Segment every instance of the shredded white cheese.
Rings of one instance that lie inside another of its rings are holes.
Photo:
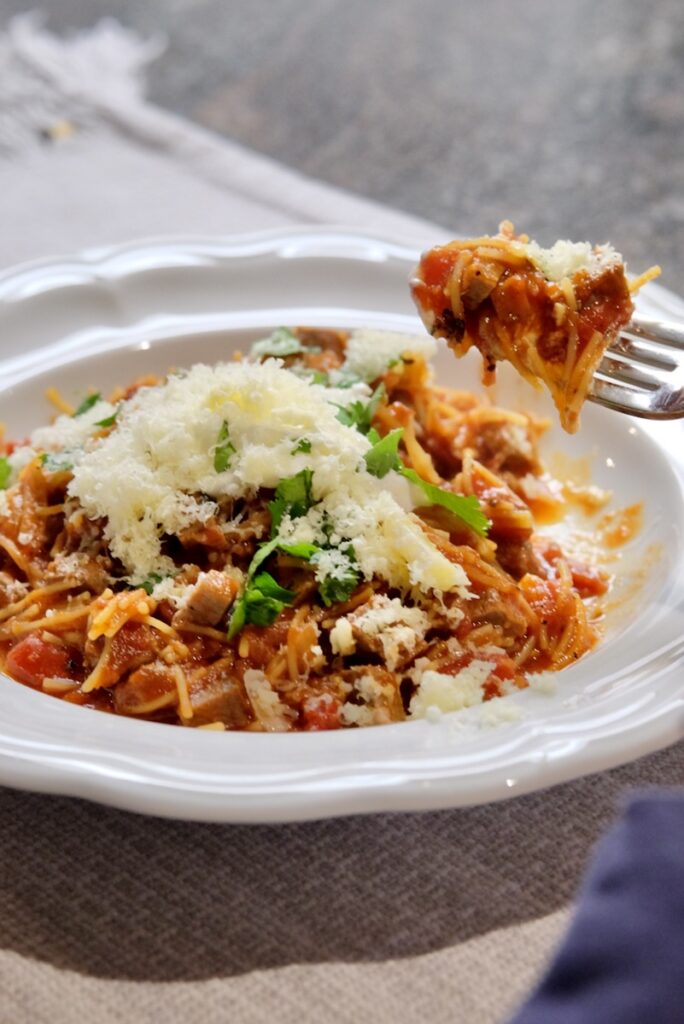
[[[613,264],[622,262],[622,256],[609,245],[593,246],[588,242],[572,242],[565,240],[559,240],[551,248],[542,248],[537,242],[531,241],[523,246],[526,254],[530,260],[540,271],[547,280],[558,282],[571,277],[580,270],[586,270],[593,275]]]
[[[352,626],[348,619],[344,617],[340,617],[331,630],[329,636],[333,654],[345,656],[352,654],[356,648],[356,643],[353,636]]]
[[[482,703],[484,694],[482,690],[494,667],[493,661],[475,659],[462,669],[455,675],[450,675],[430,669],[423,671],[416,692],[411,700],[409,709],[411,717],[418,718],[427,717],[428,709],[435,708],[444,713],[460,710]]]
[[[256,718],[266,732],[281,732],[290,730],[296,715],[291,709],[282,703],[279,696],[272,688],[267,678],[261,670],[249,669],[244,673],[245,689],[249,698]]]
[[[358,329],[351,332],[346,347],[344,369],[356,374],[366,380],[371,381],[383,374],[391,363],[401,358],[403,354],[409,355],[413,353],[421,356],[427,361],[434,357],[437,347],[435,340],[429,334],[417,336],[372,329]]]
[[[391,599],[384,595],[378,595],[358,613],[351,613],[347,618],[350,627],[355,627],[372,640],[376,638],[380,645],[384,659],[389,669],[393,671],[399,663],[401,658],[411,654],[423,638],[429,626],[429,618],[423,610],[417,607],[406,607],[398,597]],[[338,620],[338,627],[345,620]]]
[[[327,390],[283,368],[280,362],[271,358],[262,364],[234,363],[211,367],[200,364],[157,387],[143,388],[120,408],[115,428],[105,438],[84,443],[84,451],[75,462],[68,494],[78,499],[89,518],[105,520],[104,532],[112,554],[138,579],[156,573],[165,576],[175,567],[161,552],[163,535],[177,535],[189,527],[207,522],[216,514],[218,497],[250,497],[260,488],[275,488],[281,480],[311,468],[314,506],[304,517],[283,520],[279,532],[283,541],[317,543],[339,548],[351,541],[357,565],[366,580],[377,575],[402,590],[413,587],[440,592],[456,589],[464,597],[469,596],[467,575],[431,545],[415,516],[400,507],[384,485],[367,471],[363,458],[372,443],[356,429],[341,424]],[[232,451],[226,470],[217,473],[213,462],[222,425],[226,424]],[[325,553],[318,564],[318,575],[344,575],[344,553]],[[310,452],[295,451],[303,436],[311,442]]]

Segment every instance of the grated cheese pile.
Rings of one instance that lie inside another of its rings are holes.
[[[433,358],[437,350],[436,340],[430,335],[412,337],[396,332],[368,329],[357,329],[351,333],[346,346],[344,368],[366,380],[373,380],[379,376],[394,362],[398,360],[404,355],[417,354],[428,362]]]
[[[104,438],[93,434],[97,421],[114,412],[109,403],[98,402],[83,418],[59,417],[54,425],[34,432],[30,450],[53,450],[69,446],[73,477],[67,490],[91,519],[102,519],[110,553],[121,561],[133,580],[174,571],[173,562],[162,554],[162,537],[208,521],[216,514],[220,498],[250,498],[261,488],[276,488],[281,480],[310,468],[314,506],[298,520],[285,515],[278,532],[287,543],[328,541],[316,565],[317,578],[345,575],[345,544],[352,543],[357,565],[366,580],[378,575],[395,588],[458,592],[468,598],[468,580],[462,568],[449,562],[428,540],[415,516],[401,507],[391,492],[393,473],[381,481],[367,471],[363,456],[372,446],[366,435],[338,421],[338,406],[360,398],[368,400],[370,389],[362,382],[344,389],[326,388],[285,369],[278,359],[261,363],[199,364],[155,387],[142,388],[119,409],[115,427]],[[228,466],[221,472],[214,467],[220,431],[225,430],[232,450]],[[405,336],[397,335],[388,350],[411,349]]]

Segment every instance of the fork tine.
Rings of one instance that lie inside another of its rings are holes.
[[[608,378],[604,378],[597,373],[594,377],[591,389],[588,397],[595,403],[623,413],[649,418],[660,418],[654,415],[651,410],[651,401],[652,393],[631,387],[623,383],[617,383]]]
[[[664,386],[667,386],[671,377],[671,369],[664,369],[651,366],[647,368],[644,364],[637,364],[624,355],[611,349],[606,352],[599,366],[598,371],[603,377],[633,387],[653,392]]]
[[[684,417],[684,326],[652,318],[637,315],[608,348],[594,376],[588,397],[594,402],[625,413],[649,419],[672,419]]]
[[[629,329],[625,329],[611,344],[607,353],[618,353],[631,361],[647,365],[656,368],[670,371],[676,369],[678,363],[674,351],[670,348],[664,348],[657,345],[648,339],[643,339],[638,335],[632,333]]]
[[[626,329],[627,334],[632,334],[649,341],[656,345],[674,348],[684,349],[684,328],[676,323],[636,314]]]

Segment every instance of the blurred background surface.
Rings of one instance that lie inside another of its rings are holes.
[[[504,217],[548,245],[559,236],[614,242],[635,272],[656,261],[663,265],[663,284],[684,291],[684,4],[679,0],[516,0],[483,0],[479,2],[374,0],[229,0],[55,0],[44,6],[47,27],[59,35],[90,26],[108,15],[146,36],[162,35],[166,49],[148,71],[150,100],[315,177],[452,228],[457,233],[492,231]],[[2,20],[31,8],[20,0],[0,0]]]

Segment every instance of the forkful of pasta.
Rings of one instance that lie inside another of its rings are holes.
[[[429,333],[444,338],[458,357],[475,346],[483,357],[483,383],[493,383],[497,362],[507,360],[528,382],[546,385],[559,412],[561,425],[570,433],[577,431],[582,404],[587,399],[621,412],[650,419],[684,418],[684,326],[637,315],[632,298],[637,291],[661,272],[657,266],[628,281],[622,257],[610,246],[560,241],[547,250],[523,235],[515,235],[511,222],[503,222],[497,235],[459,240],[432,249],[423,255],[411,281],[412,295]]]

